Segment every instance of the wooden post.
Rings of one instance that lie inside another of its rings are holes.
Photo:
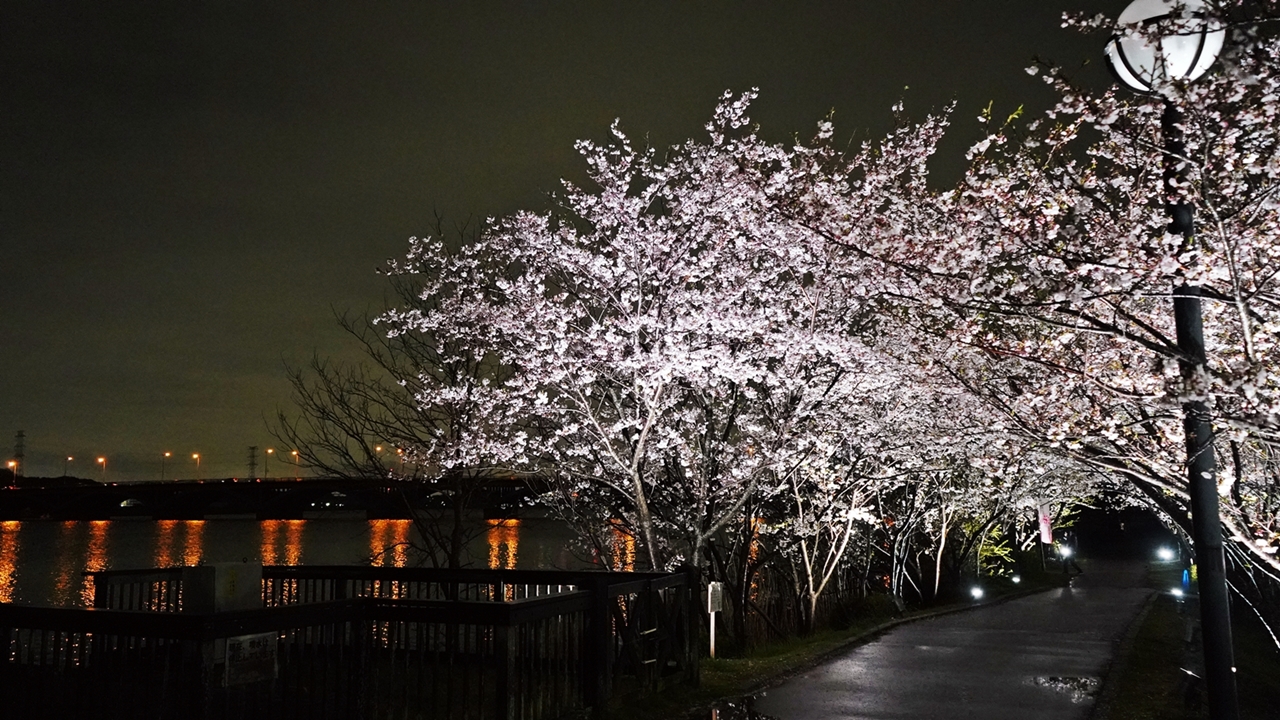
[[[91,574],[94,583],[93,608],[107,608],[109,604],[109,583],[98,573]]]
[[[685,676],[690,685],[697,688],[700,684],[700,643],[698,642],[700,622],[701,592],[700,573],[696,567],[691,565],[686,569],[685,592],[685,618],[683,630],[684,638],[684,648]]]
[[[515,664],[516,648],[519,628],[510,624],[495,626],[494,643],[496,679],[496,689],[497,717],[503,720],[517,720],[519,705],[516,690],[517,676]]]
[[[592,577],[590,588],[592,595],[587,638],[587,699],[591,707],[593,720],[604,720],[607,716],[607,708],[611,687],[612,618],[610,613],[609,578],[608,572]]]

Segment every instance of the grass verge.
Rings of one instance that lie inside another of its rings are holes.
[[[1107,700],[1096,709],[1092,720],[1202,720],[1208,718],[1203,689],[1183,671],[1184,667],[1198,668],[1200,648],[1197,629],[1195,642],[1189,646],[1185,641],[1188,620],[1197,621],[1198,608],[1194,604],[1181,602],[1165,591],[1179,585],[1180,568],[1172,566],[1153,566],[1148,575],[1148,585],[1162,594],[1156,598],[1133,636],[1132,644],[1114,668],[1116,675],[1108,678]],[[1276,717],[1280,701],[1280,653],[1257,618],[1236,612],[1232,619],[1242,720],[1263,720]]]

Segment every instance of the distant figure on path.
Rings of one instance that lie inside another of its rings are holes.
[[[1062,571],[1064,575],[1068,575],[1073,567],[1077,575],[1084,572],[1078,564],[1076,560],[1076,537],[1074,531],[1069,528],[1062,532],[1059,548],[1059,553],[1062,564]]]

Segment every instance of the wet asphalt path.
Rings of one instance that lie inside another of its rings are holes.
[[[751,707],[757,713],[785,720],[885,719],[944,720],[968,718],[1026,720],[1082,720],[1089,715],[1103,673],[1109,664],[1114,645],[1151,591],[1141,587],[1143,564],[1094,562],[1084,565],[1086,573],[1074,579],[1070,588],[1056,589],[999,604],[903,625],[757,697]]]

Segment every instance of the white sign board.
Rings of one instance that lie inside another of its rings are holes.
[[[723,611],[723,584],[720,582],[708,582],[707,597],[707,612],[712,613]]]
[[[277,672],[277,633],[272,632],[226,638],[226,669],[225,686],[231,686],[271,680],[275,679]]]

